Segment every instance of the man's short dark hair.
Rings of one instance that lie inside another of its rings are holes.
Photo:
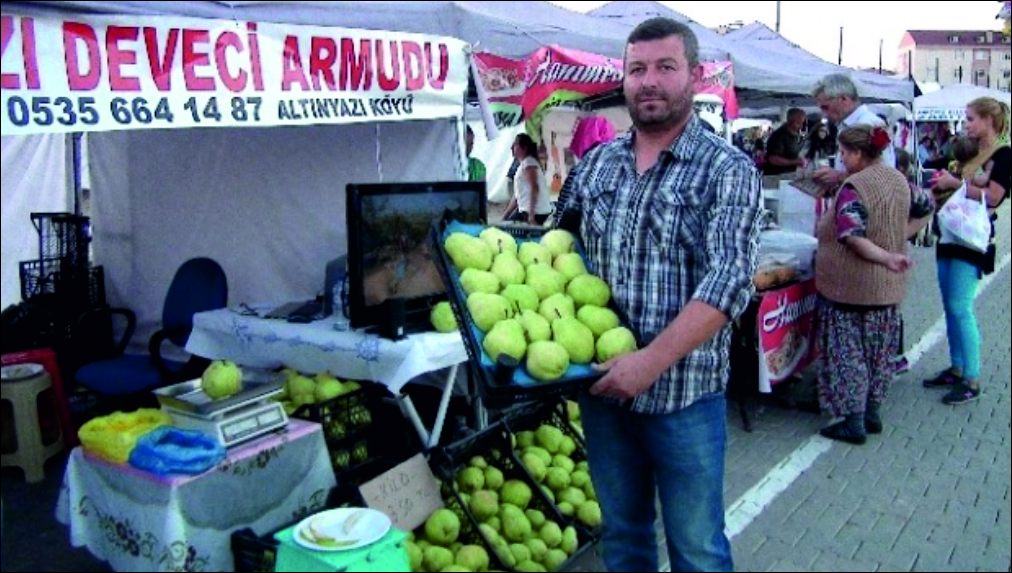
[[[802,118],[807,118],[807,114],[803,109],[797,108],[791,108],[787,114],[788,120],[792,120]]]
[[[686,25],[669,18],[657,17],[645,21],[635,28],[628,38],[627,45],[636,44],[642,42],[662,40],[674,36],[682,37],[685,47],[685,54],[690,68],[696,68],[699,64],[699,42],[694,32]]]

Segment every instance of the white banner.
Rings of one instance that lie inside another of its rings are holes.
[[[447,38],[391,32],[163,17],[91,17],[56,19],[2,14],[2,135],[204,127],[252,127],[424,120],[462,116],[469,69],[462,41]]]

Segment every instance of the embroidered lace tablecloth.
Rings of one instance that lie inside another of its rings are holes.
[[[287,430],[265,436],[230,451],[229,456],[218,468],[200,476],[162,478],[125,466],[114,465],[75,448],[69,460],[57,510],[57,518],[69,527],[72,546],[85,547],[96,557],[109,563],[115,571],[234,571],[234,563],[230,544],[232,532],[249,527],[260,536],[279,530],[325,508],[328,492],[337,485],[320,425],[292,419]]]

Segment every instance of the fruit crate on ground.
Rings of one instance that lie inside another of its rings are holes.
[[[231,545],[237,573],[274,573],[279,544],[274,538],[275,534],[296,524],[316,513],[326,510],[353,507],[366,507],[357,487],[341,485],[331,491],[326,502],[319,507],[307,508],[304,513],[294,516],[290,524],[262,536],[249,529],[240,530],[232,534]]]
[[[435,262],[446,286],[449,300],[471,362],[477,375],[478,387],[487,407],[501,409],[520,403],[538,401],[573,394],[587,388],[600,379],[602,374],[594,370],[590,364],[571,364],[560,379],[547,383],[536,380],[529,372],[529,364],[525,361],[512,371],[495,364],[484,347],[485,334],[477,325],[468,306],[468,296],[461,284],[461,274],[454,264],[445,246],[446,239],[457,232],[476,237],[484,230],[485,226],[442,221],[435,223],[430,231],[430,242],[433,249]],[[520,244],[539,241],[547,230],[522,227],[497,227],[514,238]],[[620,327],[630,324],[612,300],[607,307],[618,317]],[[586,263],[586,256],[577,242],[576,251]]]
[[[511,437],[505,424],[499,423],[483,432],[434,453],[432,462],[444,484],[444,495],[453,495],[464,508],[465,515],[483,538],[486,546],[493,548],[493,568],[497,559],[506,571],[530,571],[539,566],[548,571],[567,571],[587,552],[593,549],[594,539],[581,528],[571,527],[551,503],[545,492],[533,481],[512,453]],[[533,563],[518,562],[518,557]]]
[[[566,402],[559,400],[545,403],[516,412],[505,421],[517,445],[512,452],[532,479],[552,491],[550,498],[555,508],[568,522],[585,531],[592,537],[599,539],[602,532],[600,525],[600,510],[589,472],[589,460],[583,436],[570,424],[566,415]],[[581,515],[581,506],[589,502],[593,505],[583,510],[587,514]],[[550,457],[550,463],[544,463]],[[531,449],[539,450],[536,454]]]

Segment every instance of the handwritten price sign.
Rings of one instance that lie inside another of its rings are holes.
[[[419,455],[359,488],[368,506],[384,513],[391,518],[394,527],[402,531],[411,531],[422,525],[431,514],[444,506],[439,486],[423,455]]]

